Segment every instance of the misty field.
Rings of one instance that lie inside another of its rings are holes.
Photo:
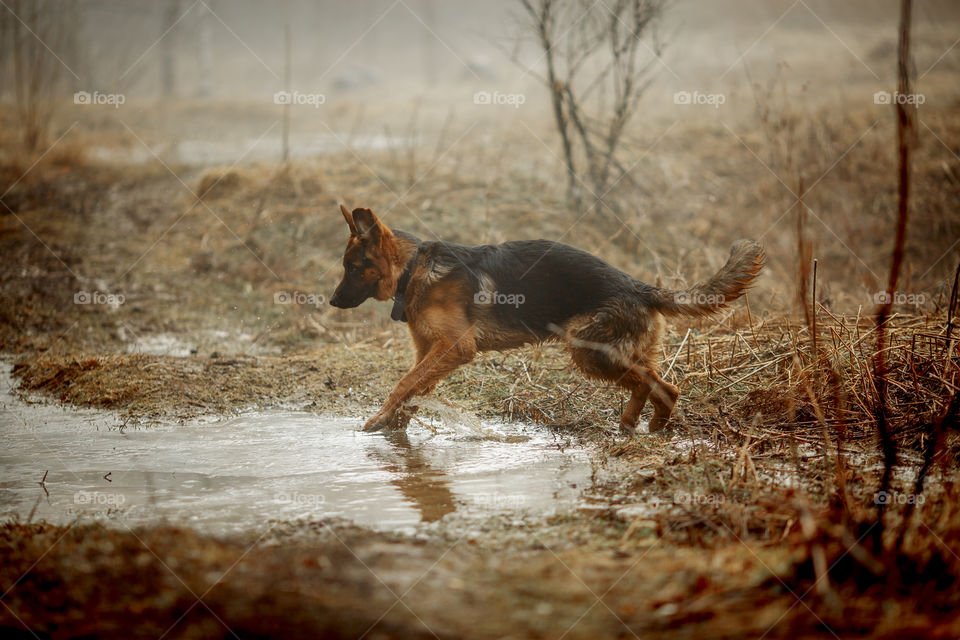
[[[0,4],[0,350],[2,361],[0,484],[0,628],[7,637],[665,638],[960,637],[960,432],[960,8],[948,1],[572,0],[227,1],[4,0]],[[661,377],[681,391],[667,429],[649,434],[650,406],[633,438],[618,429],[628,394],[576,372],[561,341],[481,353],[422,398],[406,431],[359,432],[417,357],[405,323],[391,320],[391,301],[340,309],[330,305],[350,233],[338,206],[370,208],[388,226],[422,238],[472,245],[542,238],[577,246],[655,288],[686,291],[717,273],[738,238],[761,243],[767,263],[747,294],[710,316],[669,318],[659,358]]]

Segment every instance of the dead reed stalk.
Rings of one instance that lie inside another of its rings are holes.
[[[898,183],[898,213],[894,247],[885,297],[877,312],[877,350],[874,361],[874,382],[877,392],[874,414],[879,434],[884,467],[879,490],[881,496],[889,492],[893,469],[897,462],[897,446],[892,434],[888,419],[887,398],[886,354],[885,344],[886,324],[889,317],[902,265],[909,210],[910,170],[910,146],[908,137],[914,129],[912,116],[901,100],[894,100],[897,119]],[[912,0],[901,0],[898,57],[898,92],[902,97],[910,94],[909,63],[910,28]],[[878,526],[874,531],[874,548],[878,551],[882,548],[883,524],[886,501],[878,501]]]

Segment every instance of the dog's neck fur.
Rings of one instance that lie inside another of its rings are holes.
[[[396,287],[399,282],[400,277],[417,255],[422,242],[419,238],[409,233],[398,230],[390,230],[393,234],[396,248],[396,260],[393,265],[394,269],[395,283],[395,294],[397,293]]]
[[[391,320],[406,322],[407,318],[404,309],[406,301],[405,296],[406,289],[415,266],[416,260],[421,243],[420,239],[413,235],[402,231],[393,231],[398,249],[398,255],[401,264],[399,273],[396,277],[393,296],[394,304],[391,313]]]

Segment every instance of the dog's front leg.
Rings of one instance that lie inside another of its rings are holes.
[[[363,431],[375,431],[391,426],[400,407],[409,399],[427,392],[441,380],[462,365],[471,361],[477,351],[472,340],[462,340],[455,342],[446,341],[435,343],[426,354],[400,381],[388,397],[382,409],[364,424]]]

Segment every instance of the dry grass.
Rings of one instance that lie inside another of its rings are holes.
[[[898,307],[885,332],[887,416],[903,465],[891,489],[910,496],[925,456],[930,461],[922,508],[910,513],[901,504],[887,509],[882,543],[849,544],[877,521],[876,382],[869,376],[877,348],[872,299],[888,259],[894,208],[887,124],[881,123],[803,201],[822,221],[788,212],[795,198],[720,125],[683,125],[658,148],[663,161],[642,161],[635,177],[655,198],[621,190],[623,222],[606,212],[580,219],[556,194],[557,174],[531,161],[544,150],[510,138],[499,144],[469,137],[448,153],[344,153],[290,166],[174,167],[190,189],[157,164],[121,167],[80,157],[48,158],[3,198],[16,217],[0,208],[0,248],[9,259],[0,270],[0,350],[16,355],[21,390],[76,405],[111,409],[142,422],[284,405],[360,416],[375,408],[413,358],[403,327],[389,322],[382,304],[349,311],[273,303],[277,291],[329,294],[337,280],[344,233],[335,204],[370,205],[392,224],[417,233],[471,243],[539,236],[560,238],[590,250],[640,278],[677,288],[709,275],[721,264],[729,241],[759,229],[772,261],[748,303],[713,321],[680,323],[671,328],[663,355],[667,377],[683,389],[673,435],[623,441],[613,434],[623,395],[574,373],[558,345],[485,356],[451,376],[437,391],[443,401],[476,415],[537,422],[596,450],[595,509],[513,532],[508,525],[490,527],[478,546],[510,552],[503,563],[484,553],[451,557],[443,575],[463,580],[472,589],[450,590],[439,582],[424,584],[424,619],[453,637],[466,633],[557,635],[594,599],[556,557],[535,544],[541,535],[597,594],[611,588],[607,603],[632,628],[657,637],[709,628],[713,636],[760,635],[781,618],[772,635],[815,635],[825,623],[839,632],[906,633],[921,628],[956,637],[951,588],[960,570],[946,548],[957,544],[955,509],[956,428],[947,408],[960,383],[952,284],[956,251],[922,272],[960,233],[954,213],[960,187],[957,161],[932,143],[917,152],[916,222],[908,236],[905,292],[925,293],[924,305]],[[367,621],[374,581],[331,543],[308,535],[298,542],[308,549],[259,549],[212,599],[214,610],[254,633],[276,616],[303,621],[304,629],[352,634],[355,621]],[[73,530],[17,590],[13,608],[38,626],[66,601],[105,613],[140,610],[156,629],[177,617],[189,600],[129,534],[92,526]],[[816,179],[873,121],[867,110],[799,116],[788,103],[768,119],[770,130],[743,136],[788,184]],[[243,548],[185,531],[137,532],[162,559],[190,565],[190,586],[205,590],[207,573],[221,571]],[[64,528],[13,524],[3,531],[4,574],[14,580]],[[800,320],[797,228],[820,264],[812,322]],[[124,353],[142,337],[173,335],[195,346],[197,354],[182,358]],[[127,301],[116,309],[71,304],[77,290],[123,292]],[[626,631],[598,605],[577,632],[592,637]],[[518,614],[502,621],[450,614],[469,607],[475,596]],[[371,546],[394,541],[421,571],[445,546],[417,557],[414,542],[367,533]],[[946,143],[955,147],[960,133],[947,109],[924,116]],[[403,612],[387,617],[385,633],[420,633],[423,629]],[[30,163],[4,156],[3,177],[16,179]],[[202,611],[184,627],[202,635],[216,626]],[[543,601],[564,615],[532,619],[528,611]],[[809,595],[810,608],[800,606],[786,588]],[[929,456],[937,427],[944,431],[942,446]],[[640,558],[643,571],[616,583]],[[263,587],[282,575],[287,591]],[[138,561],[151,569],[130,575]],[[337,611],[355,614],[344,624]]]

